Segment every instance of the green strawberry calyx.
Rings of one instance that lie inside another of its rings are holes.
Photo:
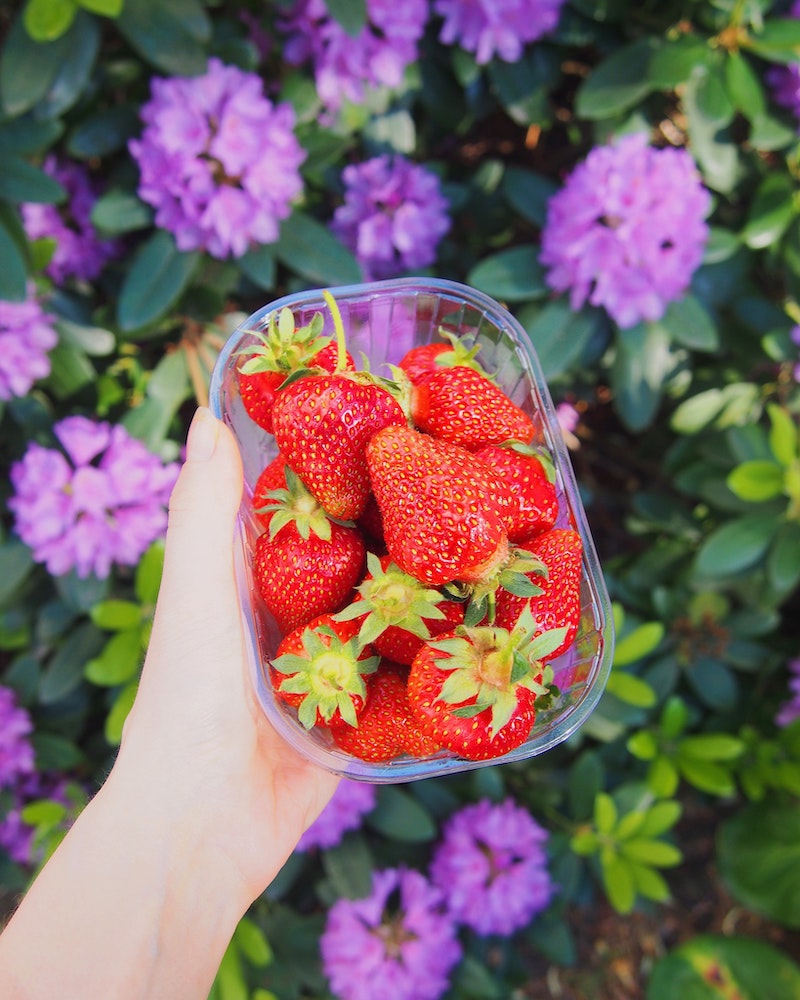
[[[285,676],[278,688],[280,692],[303,696],[298,708],[298,720],[309,731],[316,723],[319,715],[325,722],[330,722],[337,710],[345,722],[354,727],[358,725],[354,698],[366,699],[365,676],[376,672],[380,658],[376,655],[364,655],[365,647],[355,636],[346,640],[339,638],[333,630],[323,626],[305,629],[302,635],[303,654],[285,653],[272,661],[272,668]]]
[[[262,506],[253,509],[259,514],[272,514],[268,529],[270,538],[274,538],[283,527],[290,523],[294,523],[300,536],[306,541],[312,533],[322,540],[331,541],[331,523],[335,522],[347,526],[352,526],[353,522],[344,521],[331,517],[305,487],[301,479],[288,466],[284,469],[287,487],[269,491],[265,496],[267,502]]]
[[[459,334],[440,326],[437,333],[452,345],[452,351],[444,351],[436,355],[435,360],[436,367],[448,368],[463,367],[470,367],[491,380],[495,381],[476,359],[481,349],[481,345],[477,343],[477,332]]]
[[[548,569],[544,562],[533,553],[521,548],[511,548],[505,561],[481,579],[469,585],[465,621],[465,625],[476,625],[484,620],[492,624],[495,618],[496,597],[498,590],[503,589],[519,597],[531,597],[540,595],[544,589],[530,579],[530,575],[534,574],[547,579]]]
[[[372,643],[390,626],[397,626],[422,639],[430,639],[430,631],[424,620],[443,620],[446,614],[437,606],[444,598],[439,591],[425,586],[392,562],[383,567],[379,558],[373,553],[367,553],[367,575],[357,590],[360,597],[334,616],[336,621],[347,621],[365,616],[359,631],[359,638],[362,643]]]
[[[497,446],[528,457],[535,457],[541,465],[549,482],[554,483],[556,479],[555,467],[552,455],[548,449],[541,445],[532,443],[526,443],[513,438],[509,438],[501,442]]]
[[[536,696],[545,696],[549,690],[550,671],[545,662],[547,656],[559,647],[566,633],[565,627],[537,633],[537,623],[527,608],[512,631],[494,626],[460,626],[450,636],[428,642],[428,648],[446,655],[434,658],[435,666],[448,674],[436,699],[449,705],[449,714],[459,718],[472,718],[488,710],[491,714],[489,730],[491,739],[510,722],[518,707],[517,688],[527,688]]]
[[[239,367],[242,374],[250,375],[262,372],[275,372],[289,374],[299,368],[305,367],[316,354],[330,343],[331,337],[322,337],[323,319],[322,313],[316,313],[307,325],[297,328],[293,313],[287,306],[276,313],[269,313],[266,331],[251,331],[258,343],[239,350],[237,354],[248,359]]]

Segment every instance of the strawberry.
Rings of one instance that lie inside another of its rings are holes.
[[[410,410],[413,424],[419,429],[439,439],[451,442],[473,451],[490,444],[498,444],[511,438],[527,444],[533,440],[536,429],[532,419],[485,375],[471,368],[460,366],[453,368],[444,368],[412,386]]]
[[[484,760],[501,756],[524,743],[528,739],[535,720],[535,699],[548,691],[549,675],[544,662],[563,638],[562,629],[534,636],[536,624],[528,612],[512,631],[494,626],[463,626],[426,643],[412,664],[408,682],[408,699],[420,729],[431,739],[468,760]]]
[[[309,490],[331,516],[346,520],[356,519],[365,511],[370,494],[370,481],[365,452],[366,444],[375,432],[389,425],[406,426],[407,419],[399,403],[390,392],[366,375],[335,373],[301,378],[280,391],[273,408],[273,429],[278,446],[288,464],[301,478]]]
[[[542,592],[530,597],[518,596],[504,590],[497,593],[495,624],[507,628],[513,628],[524,610],[528,608],[537,622],[539,631],[566,628],[564,640],[552,656],[560,655],[571,645],[577,635],[581,611],[581,565],[583,548],[580,536],[574,529],[552,528],[526,543],[528,551],[540,560],[546,568],[546,573],[534,572],[528,574],[529,579]]]
[[[488,445],[475,452],[475,457],[489,465],[510,487],[515,500],[515,507],[508,526],[508,537],[511,542],[524,544],[528,539],[554,526],[558,511],[558,505],[552,460],[540,449],[514,441],[508,441],[501,445]]]
[[[407,427],[391,426],[378,431],[367,444],[367,459],[373,490],[381,512],[388,552],[402,570],[428,586],[438,586],[454,580],[476,580],[494,572],[508,557],[508,544],[505,518],[512,502],[510,491],[489,468],[459,446],[435,439]]]
[[[247,358],[239,368],[239,389],[243,404],[249,416],[261,427],[272,433],[272,410],[278,390],[289,375],[298,370],[310,367],[331,371],[338,365],[338,345],[329,338],[322,336],[323,318],[321,313],[315,314],[310,323],[297,329],[291,309],[285,308],[277,314],[270,314],[266,332],[253,331],[258,343],[242,352]],[[354,370],[355,366],[352,358],[348,354],[345,365],[348,370]]]
[[[363,575],[365,552],[363,539],[355,526],[333,522],[287,468],[287,489],[274,491],[269,529],[256,539],[253,567],[256,588],[284,634],[325,612],[336,612],[347,600]]]
[[[268,530],[274,507],[269,506],[271,501],[270,492],[287,488],[285,459],[279,453],[263,470],[257,480],[253,491],[252,506],[258,521],[264,530]]]
[[[390,760],[405,754],[415,757],[426,757],[436,753],[440,748],[437,742],[422,734],[410,709],[406,686],[407,670],[383,659],[376,672],[367,678],[367,696],[365,705],[358,716],[356,727],[335,723],[330,726],[334,742],[342,750],[366,761],[379,762]]]
[[[439,332],[447,339],[443,342],[438,342],[422,345],[409,349],[400,361],[398,366],[414,384],[423,381],[439,369],[466,366],[482,372],[484,371],[475,359],[480,347],[474,345],[474,338],[467,335],[458,336],[441,328]]]
[[[365,678],[377,669],[378,659],[373,650],[357,640],[357,626],[338,622],[324,613],[289,633],[280,643],[270,666],[270,677],[278,698],[297,708],[299,721],[308,729],[315,725],[329,725],[356,726],[358,713],[363,710],[367,695]]]
[[[362,642],[371,643],[381,655],[397,663],[410,666],[423,641],[444,631],[449,631],[464,619],[464,603],[443,598],[439,591],[427,588],[415,578],[402,571],[387,554],[380,559],[376,555],[367,554],[368,573],[357,590],[358,598],[336,615],[337,621],[356,621],[359,625],[359,637]]]

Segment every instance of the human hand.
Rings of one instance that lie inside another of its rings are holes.
[[[256,702],[248,674],[247,655],[234,572],[233,543],[234,522],[242,491],[242,467],[236,444],[229,430],[206,409],[199,409],[189,431],[186,461],[171,498],[163,577],[152,635],[136,700],[125,726],[119,757],[111,777],[135,783],[186,837],[201,838],[233,866],[248,904],[266,887],[333,793],[338,779],[299,756],[269,725]]]

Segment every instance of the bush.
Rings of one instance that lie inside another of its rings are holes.
[[[219,1000],[368,995],[333,986],[336,923],[348,920],[347,905],[399,868],[434,880],[447,831],[460,821],[477,838],[464,869],[511,846],[481,840],[496,810],[522,815],[520,830],[519,920],[475,926],[466,910],[445,934],[462,957],[432,971],[425,995],[457,998],[522,996],[533,970],[576,963],[580,948],[571,931],[576,907],[643,913],[668,906],[699,816],[713,815],[719,833],[713,868],[739,905],[790,930],[800,928],[800,863],[792,831],[800,824],[800,678],[796,621],[800,560],[800,199],[800,8],[771,0],[639,3],[628,0],[523,0],[485,5],[503,14],[492,27],[469,0],[238,3],[228,0],[32,0],[0,15],[0,389],[4,514],[0,529],[0,876],[8,894],[22,890],[106,774],[132,701],[159,585],[166,502],[193,407],[207,401],[210,370],[227,336],[248,313],[288,292],[403,274],[438,276],[471,284],[506,304],[527,332],[543,364],[561,419],[615,607],[618,645],[608,690],[585,728],[545,758],[371,791],[300,850],[239,926],[214,987]],[[760,941],[733,953],[725,941],[700,936],[656,967],[649,996],[660,997],[674,973],[690,977],[710,961],[722,977],[707,995],[756,996],[771,975],[800,976],[790,959]],[[93,510],[86,477],[105,492],[103,511]],[[391,876],[401,899],[409,875]]]

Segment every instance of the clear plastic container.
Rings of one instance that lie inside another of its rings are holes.
[[[359,760],[337,748],[322,726],[307,732],[297,720],[294,710],[274,697],[267,666],[282,636],[260,600],[252,579],[251,554],[259,531],[252,513],[251,493],[261,471],[276,454],[275,438],[254,423],[244,409],[237,386],[238,352],[255,343],[252,332],[266,329],[270,313],[289,306],[299,327],[320,311],[325,318],[325,334],[334,335],[332,319],[320,289],[282,297],[254,313],[230,337],[218,359],[210,384],[210,409],[232,429],[241,450],[247,489],[238,520],[237,575],[255,690],[268,720],[294,748],[321,766],[351,778],[380,783],[392,783],[447,774],[536,756],[558,745],[578,729],[596,706],[610,671],[613,648],[612,610],[571,464],[538,359],[522,327],[507,310],[485,294],[464,285],[445,280],[406,278],[330,289],[341,311],[350,352],[357,360],[363,351],[374,373],[387,373],[382,364],[398,362],[410,347],[441,340],[440,329],[474,335],[480,345],[479,361],[511,398],[535,419],[541,444],[548,449],[555,463],[560,509],[559,526],[571,526],[580,533],[584,545],[580,628],[572,648],[551,663],[560,696],[539,713],[527,742],[503,756],[480,762],[466,760],[445,749],[425,759],[404,757],[378,764]]]

